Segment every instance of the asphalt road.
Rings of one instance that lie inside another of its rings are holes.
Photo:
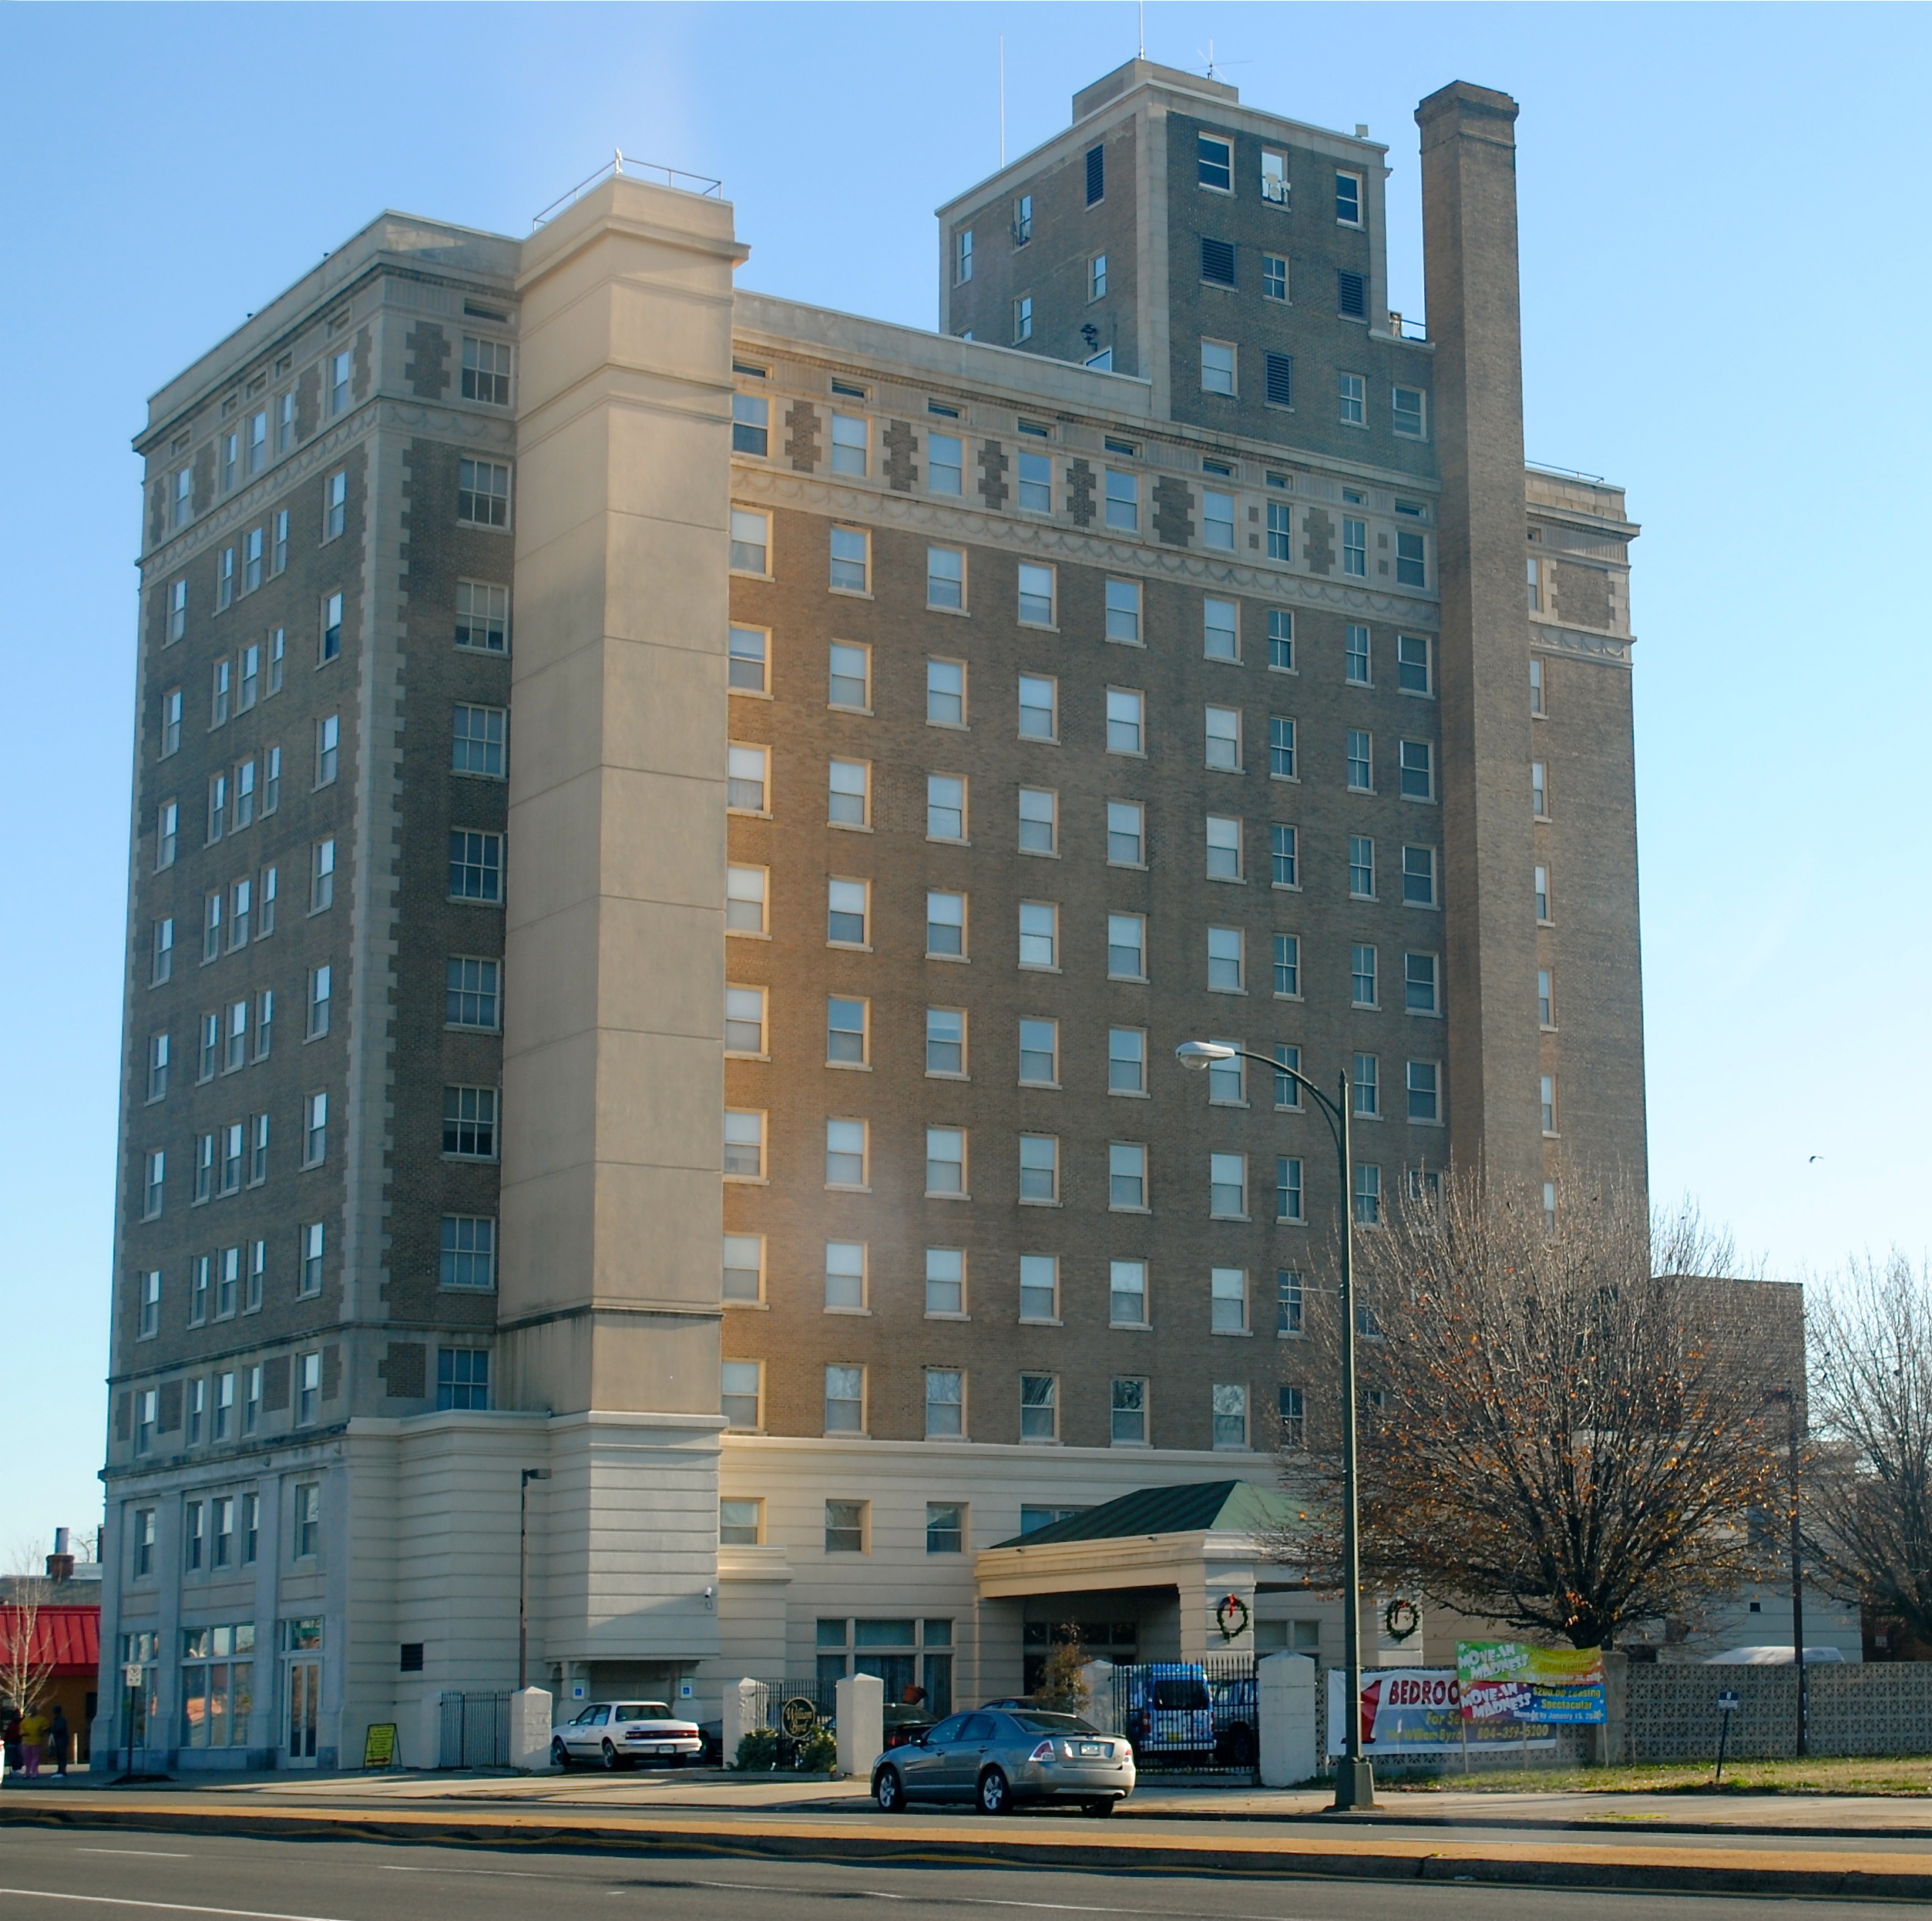
[[[840,1905],[882,1901],[905,1921],[1023,1921],[1023,1916],[1124,1916],[1147,1921],[1766,1921],[1789,1899],[1404,1883],[1017,1870],[758,1861],[696,1854],[646,1862],[561,1851],[504,1852],[386,1844],[7,1829],[0,1831],[0,1921],[165,1921],[199,1916],[256,1921],[575,1921],[599,1913],[623,1921],[772,1921],[776,1914],[812,1918]],[[1813,1900],[1804,1903],[1806,1921],[1924,1921],[1917,1905]]]

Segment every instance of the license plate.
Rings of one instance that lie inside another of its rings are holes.
[[[1083,1742],[1079,1745],[1078,1752],[1080,1758],[1105,1758],[1109,1751],[1104,1744],[1095,1742]]]

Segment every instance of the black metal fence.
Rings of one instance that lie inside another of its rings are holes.
[[[441,1721],[438,1766],[445,1769],[507,1766],[509,1762],[510,1693],[506,1692],[445,1693],[440,1697]]]
[[[758,1681],[759,1725],[774,1731],[779,1738],[775,1765],[781,1769],[795,1766],[799,1751],[818,1729],[832,1728],[835,1725],[836,1681],[814,1678],[772,1678]],[[735,1758],[727,1755],[724,1758],[727,1764]]]
[[[1137,1772],[1252,1776],[1258,1758],[1258,1704],[1254,1658],[1248,1655],[1225,1654],[1194,1661],[1137,1663],[1114,1667],[1110,1675],[1095,1676],[1100,1684],[1088,1712],[1098,1725],[1124,1735],[1132,1743]]]

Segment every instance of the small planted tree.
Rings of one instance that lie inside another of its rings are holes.
[[[1635,1191],[1618,1182],[1559,1181],[1553,1218],[1540,1192],[1491,1187],[1469,1174],[1446,1174],[1356,1236],[1362,1570],[1376,1586],[1423,1594],[1455,1610],[1581,1647],[1612,1646],[1638,1623],[1690,1614],[1759,1573],[1767,1553],[1762,1515],[1779,1502],[1785,1417],[1765,1399],[1768,1384],[1793,1379],[1803,1343],[1799,1290],[1725,1278],[1732,1251],[1688,1209],[1654,1224]],[[1339,1332],[1332,1288],[1311,1304],[1302,1376],[1302,1429],[1285,1436],[1285,1479],[1307,1512],[1272,1542],[1277,1555],[1336,1579],[1341,1473],[1335,1355]]]
[[[41,1611],[51,1597],[52,1584],[35,1570],[35,1556],[28,1550],[15,1557],[17,1572],[5,1584],[5,1599],[0,1599],[0,1704],[24,1716],[44,1704],[52,1692],[54,1665],[45,1637],[42,1634]]]
[[[1082,1644],[1078,1624],[1067,1622],[1057,1630],[1039,1682],[1029,1697],[1037,1707],[1059,1712],[1084,1714],[1090,1703],[1090,1688],[1084,1671],[1090,1661]]]

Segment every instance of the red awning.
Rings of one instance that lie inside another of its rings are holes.
[[[99,1666],[99,1626],[100,1610],[98,1606],[52,1605],[40,1607],[34,1614],[29,1658],[35,1665],[51,1662],[55,1678],[96,1674]],[[25,1631],[22,1610],[15,1606],[0,1604],[0,1648],[12,1649]]]

